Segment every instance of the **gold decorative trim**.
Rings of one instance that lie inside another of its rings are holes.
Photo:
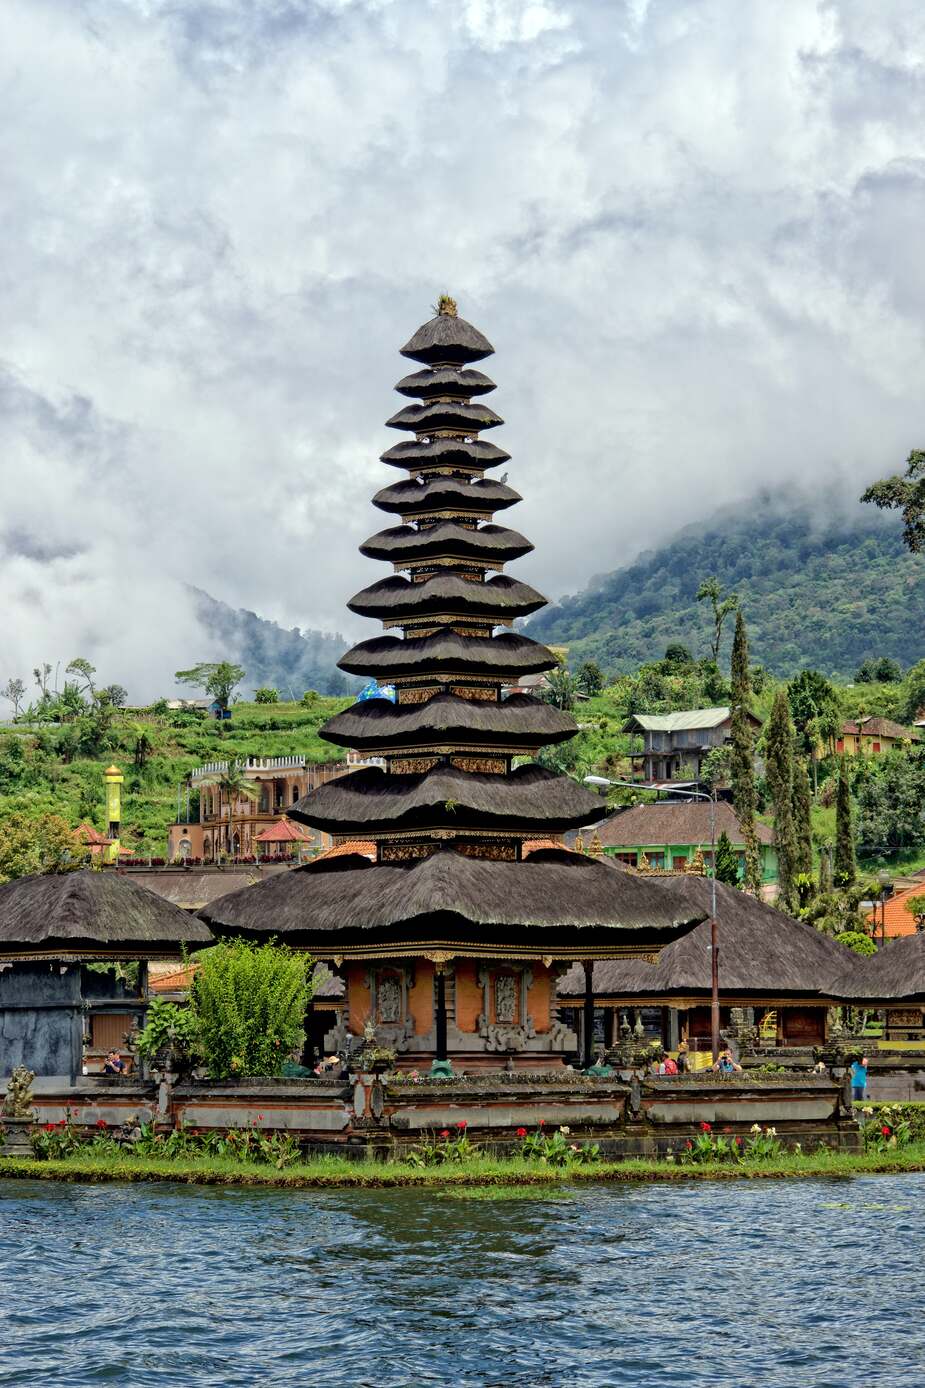
[[[324,960],[333,959],[348,960],[428,957],[432,951],[447,951],[452,958],[527,960],[544,963],[548,957],[555,963],[567,963],[601,959],[637,959],[641,957],[639,952],[627,947],[621,948],[599,944],[593,946],[573,947],[557,954],[539,953],[539,946],[525,946],[491,945],[472,941],[422,940],[418,941],[401,941],[386,945],[340,947],[343,953],[336,956],[330,951],[315,945],[307,946],[315,958]],[[793,1005],[802,1005],[798,998]]]

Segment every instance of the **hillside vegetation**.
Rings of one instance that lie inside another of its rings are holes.
[[[337,761],[344,754],[318,736],[318,727],[352,700],[309,694],[303,702],[264,704],[238,702],[233,707],[233,717],[223,724],[194,712],[158,714],[151,711],[119,710],[105,734],[104,745],[93,756],[72,755],[63,736],[70,725],[33,727],[18,724],[0,729],[0,821],[17,810],[33,815],[56,813],[72,826],[87,821],[104,831],[103,770],[114,761],[125,773],[123,793],[123,842],[140,854],[163,855],[166,846],[167,826],[176,819],[179,786],[185,811],[185,777],[204,762],[259,756],[303,755],[312,762]]]
[[[747,620],[752,658],[772,673],[786,678],[807,667],[847,680],[868,656],[891,657],[906,667],[925,657],[925,560],[903,548],[900,521],[861,508],[851,520],[820,526],[818,517],[806,511],[783,514],[759,501],[748,516],[725,514],[682,530],[673,540],[630,565],[594,580],[583,592],[537,614],[528,625],[529,634],[542,641],[568,645],[572,667],[594,659],[606,674],[630,671],[661,654],[668,645],[681,641],[697,657],[709,654],[710,616],[696,596],[700,582],[711,574],[725,590],[737,592]],[[726,656],[733,626],[729,622],[721,653]]]

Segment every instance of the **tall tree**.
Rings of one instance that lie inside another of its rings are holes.
[[[810,785],[805,763],[802,757],[796,755],[793,759],[792,795],[795,847],[795,868],[797,873],[809,878],[812,871],[812,847],[811,796]]]
[[[722,830],[716,845],[716,852],[715,873],[717,880],[728,885],[736,886],[738,884],[739,870],[738,856],[725,830]]]
[[[774,832],[778,863],[778,876],[780,900],[785,910],[795,905],[796,849],[793,814],[793,750],[794,732],[786,692],[780,688],[775,697],[765,736],[765,750],[766,770],[774,817]]]
[[[741,827],[745,851],[743,882],[746,890],[756,895],[760,892],[762,874],[760,849],[756,828],[756,798],[754,774],[754,736],[750,713],[751,684],[750,680],[748,643],[744,617],[740,608],[737,613],[731,665],[731,782],[734,808]]]
[[[697,601],[710,600],[712,610],[714,631],[711,641],[712,660],[718,664],[723,625],[727,616],[738,608],[738,596],[734,593],[724,594],[718,580],[713,575],[702,581],[697,592]]]
[[[25,683],[19,678],[10,678],[0,694],[3,698],[9,700],[13,705],[14,719],[19,715],[20,709],[25,692]]]
[[[903,537],[907,548],[914,553],[925,551],[925,450],[912,450],[908,456],[905,476],[895,475],[872,484],[859,499],[865,503],[872,503],[883,509],[897,508],[902,510],[904,524]]]
[[[242,666],[226,661],[220,662],[202,662],[188,670],[175,672],[176,682],[202,689],[215,700],[223,711],[227,711],[234,689],[245,677],[246,672]]]
[[[836,798],[836,838],[833,871],[834,883],[840,887],[853,885],[856,877],[856,864],[851,795],[846,759],[842,754],[839,766],[839,773]]]

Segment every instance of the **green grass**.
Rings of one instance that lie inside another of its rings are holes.
[[[149,1158],[78,1155],[64,1160],[43,1162],[20,1158],[0,1158],[0,1178],[90,1182],[115,1181],[170,1181],[191,1184],[337,1189],[406,1187],[463,1188],[557,1187],[591,1181],[649,1181],[728,1180],[888,1174],[925,1170],[925,1142],[883,1154],[841,1152],[822,1149],[809,1153],[789,1152],[772,1161],[740,1164],[718,1163],[689,1166],[645,1157],[555,1169],[520,1158],[474,1157],[462,1163],[422,1169],[400,1161],[349,1160],[335,1155],[313,1158],[283,1169],[216,1158],[189,1158],[175,1161]]]

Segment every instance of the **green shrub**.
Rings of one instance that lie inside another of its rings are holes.
[[[925,1142],[925,1104],[888,1104],[866,1104],[860,1109],[862,1138],[866,1150],[882,1152],[906,1146],[914,1142]]]
[[[416,1145],[409,1153],[407,1159],[410,1164],[417,1167],[425,1167],[462,1162],[479,1154],[479,1148],[468,1138],[466,1120],[459,1120],[452,1133],[450,1129],[443,1129],[436,1138]]]
[[[538,1161],[542,1165],[561,1167],[577,1163],[591,1163],[599,1160],[599,1144],[579,1144],[569,1141],[570,1129],[566,1126],[562,1126],[552,1133],[547,1133],[542,1124],[533,1135],[521,1128],[516,1131],[521,1140],[521,1153],[525,1158]]]
[[[234,1075],[279,1076],[291,1052],[304,1044],[303,1020],[311,994],[312,958],[272,942],[260,945],[239,939],[220,943],[198,955],[200,966],[192,982],[191,1001],[198,1025],[199,1045],[210,1075],[216,1079]]]
[[[175,1053],[175,1059],[189,1060],[195,1052],[198,1035],[198,1023],[195,1014],[188,1008],[156,998],[150,1002],[147,1012],[145,1026],[138,1036],[136,1042],[136,1049],[143,1058],[150,1061],[172,1048]]]

